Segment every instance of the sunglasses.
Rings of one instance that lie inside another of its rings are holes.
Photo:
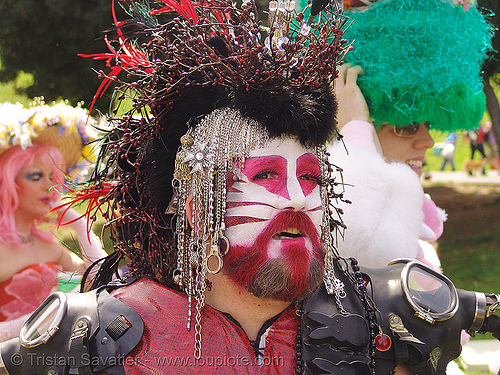
[[[430,125],[428,121],[422,123],[414,122],[409,125],[401,127],[399,127],[393,126],[394,133],[398,136],[407,138],[408,137],[412,137],[416,135],[419,130],[420,126],[423,125],[429,130]]]

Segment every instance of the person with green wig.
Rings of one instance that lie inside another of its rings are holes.
[[[337,244],[341,256],[355,256],[360,264],[369,267],[383,267],[396,258],[416,258],[440,272],[440,261],[433,243],[441,236],[446,215],[423,190],[420,179],[426,151],[434,145],[429,129],[451,132],[472,129],[478,126],[486,107],[480,70],[491,44],[492,30],[485,17],[476,6],[465,1],[437,0],[378,0],[359,8],[353,7],[345,12],[353,21],[345,36],[352,44],[352,50],[345,56],[346,64],[340,68],[335,87],[339,107],[338,118],[340,132],[343,136],[344,145],[330,146],[331,160],[344,170],[345,195],[353,204],[341,204],[347,228],[343,239]],[[448,369],[449,373],[462,373],[456,366]],[[344,5],[356,6],[355,2],[344,1]]]
[[[394,258],[403,257],[419,259],[439,270],[440,264],[434,248],[430,243],[436,241],[442,233],[446,215],[423,191],[420,180],[426,150],[435,144],[428,130],[433,129],[450,132],[476,128],[484,113],[486,105],[480,70],[491,44],[492,30],[485,17],[475,5],[447,0],[380,0],[367,7],[349,9],[346,13],[353,21],[345,36],[353,44],[334,84],[339,104],[338,120],[345,145],[331,147],[332,160],[344,170],[344,180],[352,187],[347,187],[346,195],[353,204],[343,206],[347,228],[344,240],[338,244],[340,254],[347,256],[354,256],[364,265],[371,267],[383,267]]]
[[[348,229],[338,248],[341,254],[357,257],[360,263],[372,267],[380,267],[397,257],[417,258],[439,270],[440,264],[434,247],[429,243],[437,240],[442,233],[446,215],[423,191],[419,180],[426,151],[434,145],[428,129],[435,129],[447,132],[470,129],[478,126],[486,106],[480,69],[490,46],[491,29],[484,16],[474,5],[446,0],[381,0],[362,10],[354,8],[345,13],[354,20],[346,35],[353,45],[335,83],[335,88],[339,103],[339,124],[346,148],[337,146],[332,148],[332,159],[345,170],[345,181],[354,187],[345,193],[355,203],[345,207],[345,218]]]

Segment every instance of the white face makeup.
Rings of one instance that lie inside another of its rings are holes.
[[[320,226],[322,222],[322,206],[319,183],[321,178],[321,171],[318,159],[312,151],[305,148],[294,139],[275,139],[270,142],[269,147],[253,150],[247,158],[243,169],[234,175],[232,186],[228,186],[226,221],[226,229],[225,234],[231,245],[245,246],[251,246],[259,235],[270,225],[276,228],[276,233],[271,233],[267,248],[267,257],[271,259],[280,258],[284,247],[293,242],[301,244],[312,254],[313,250],[311,231],[315,231],[317,236],[320,232]],[[302,212],[310,219],[302,225],[293,224],[282,226],[277,223],[273,223],[273,219],[282,211]]]

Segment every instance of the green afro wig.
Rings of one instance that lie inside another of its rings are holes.
[[[448,132],[477,127],[484,113],[486,104],[480,70],[491,44],[492,28],[474,5],[455,4],[450,0],[379,0],[366,10],[345,12],[355,20],[345,35],[349,40],[353,40],[353,50],[348,53],[345,60],[355,65],[361,65],[365,73],[358,78],[359,85],[367,101],[376,126],[386,123],[398,126],[405,126],[415,121],[420,122],[429,121],[432,128]]]

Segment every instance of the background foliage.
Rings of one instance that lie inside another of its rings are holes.
[[[484,72],[485,78],[490,78],[496,73],[500,73],[500,62],[499,58],[500,44],[500,36],[498,30],[500,26],[500,1],[496,0],[478,0],[477,2],[480,7],[487,9],[492,12],[491,16],[489,19],[490,21],[497,30],[494,37],[492,42],[493,46],[493,50],[490,55],[491,57],[484,65]]]
[[[500,105],[498,100],[494,93],[492,84],[496,84],[498,86],[500,78],[500,54],[500,34],[499,30],[500,26],[500,1],[496,0],[476,0],[479,6],[490,12],[489,20],[493,25],[495,29],[495,33],[492,42],[493,49],[490,54],[490,59],[486,61],[483,67],[484,73],[484,81],[485,85],[484,90],[486,96],[487,108],[492,121],[493,126],[492,130],[496,140],[500,140]]]
[[[24,93],[29,97],[44,96],[46,100],[68,99],[73,105],[82,100],[86,103],[90,103],[100,82],[97,75],[92,69],[104,69],[106,64],[77,56],[78,53],[91,53],[104,51],[103,31],[112,27],[111,8],[111,0],[0,0],[0,81],[4,82],[15,81],[20,71],[31,73],[33,77],[32,84],[28,86],[14,87],[17,94]],[[109,98],[100,102],[100,107],[105,109]]]

